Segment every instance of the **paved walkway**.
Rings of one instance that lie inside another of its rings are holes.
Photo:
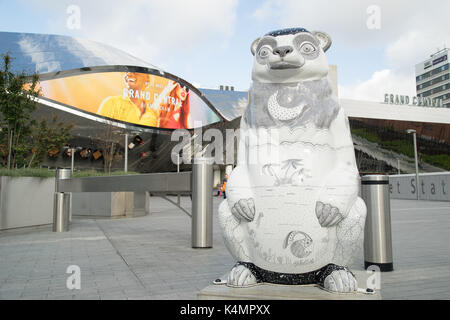
[[[196,299],[197,292],[225,273],[233,266],[234,262],[225,247],[215,218],[214,225],[214,247],[210,249],[192,249],[190,245],[190,218],[175,207],[161,198],[151,198],[152,214],[146,217],[119,219],[74,219],[68,233],[54,233],[47,227],[0,232],[0,299]],[[450,203],[403,200],[391,200],[392,210],[395,272],[382,273],[382,295],[384,299],[450,299]],[[66,281],[69,276],[66,272],[69,265],[78,265],[81,270],[81,290],[67,290]],[[182,198],[183,207],[190,208],[190,198]],[[362,270],[362,258],[353,268]],[[215,211],[220,200],[214,197]]]

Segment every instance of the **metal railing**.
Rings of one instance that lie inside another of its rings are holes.
[[[191,178],[191,172],[182,172],[178,173],[158,173],[131,175],[115,176],[86,177],[82,178],[70,178],[57,181],[57,188],[56,192],[134,192],[145,191],[158,193],[181,192],[191,192],[190,182]],[[66,169],[57,169],[60,170],[68,170]]]
[[[194,159],[193,172],[167,173],[156,173],[132,175],[71,178],[71,169],[57,169],[56,174],[54,205],[54,216],[53,231],[62,232],[69,230],[69,223],[71,219],[72,201],[71,193],[94,192],[147,192],[165,199],[178,207],[192,218],[192,247],[197,248],[212,248],[212,229],[213,165],[209,158]],[[180,193],[191,193],[192,203],[191,213],[181,207],[179,200],[175,202],[167,198],[167,194],[178,194]]]

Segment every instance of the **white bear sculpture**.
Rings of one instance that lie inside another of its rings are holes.
[[[238,151],[238,164],[231,173],[226,186],[227,198],[219,206],[219,220],[226,246],[237,262],[228,275],[227,286],[243,287],[263,283],[294,284],[317,284],[323,288],[335,292],[352,292],[357,290],[357,282],[354,276],[346,266],[361,249],[366,212],[364,201],[358,197],[359,179],[348,120],[333,94],[328,78],[328,63],[324,53],[331,45],[331,38],[323,32],[310,32],[302,28],[289,28],[268,33],[251,44],[251,51],[254,56],[249,104],[242,117]]]

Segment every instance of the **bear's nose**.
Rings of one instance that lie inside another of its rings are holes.
[[[276,47],[273,51],[273,53],[278,55],[283,58],[284,57],[288,54],[294,51],[292,46],[278,46],[280,47]]]

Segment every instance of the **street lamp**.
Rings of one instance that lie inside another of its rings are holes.
[[[417,152],[416,132],[416,130],[412,129],[408,129],[405,131],[409,134],[413,134],[414,151],[415,159],[416,178],[416,186],[417,196],[417,200],[420,200],[420,196],[419,187],[420,186],[419,179],[418,159]]]
[[[124,134],[125,141],[124,150],[124,171],[127,172],[128,172],[128,149],[129,133],[127,132],[125,133]],[[138,131],[134,130],[130,133],[135,135],[141,133],[141,131]]]
[[[13,130],[11,130],[10,133],[9,145],[8,162],[8,171],[11,167],[11,160],[12,148],[13,134]]]
[[[74,172],[74,157],[76,149],[73,146],[71,149],[71,172],[72,176]]]
[[[126,174],[128,171],[128,133],[125,133],[124,152],[125,150],[124,161],[124,170]]]

